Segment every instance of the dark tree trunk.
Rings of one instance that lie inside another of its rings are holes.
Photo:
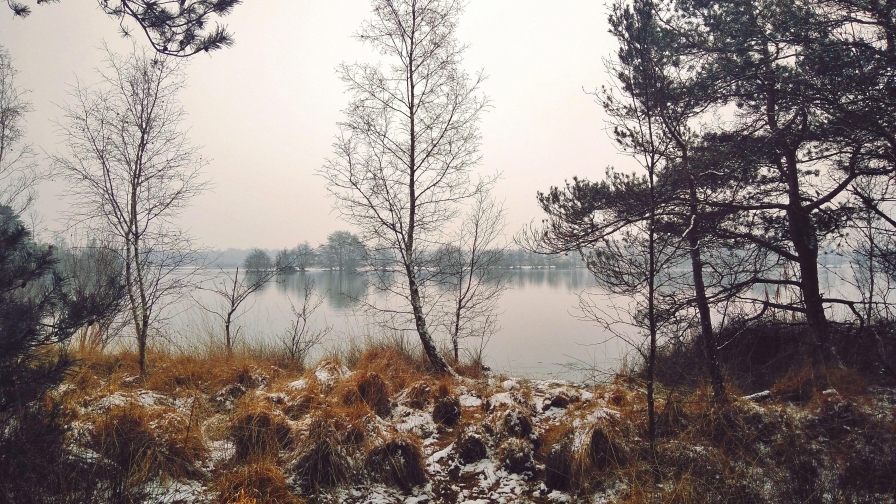
[[[407,271],[412,310],[415,322],[416,329],[421,341],[422,346],[427,357],[437,373],[454,375],[454,372],[438,351],[433,339],[428,330],[423,312],[422,305],[417,284],[416,279],[411,268],[408,266]]]
[[[800,273],[800,285],[807,324],[818,347],[820,356],[834,356],[829,344],[828,323],[824,310],[823,298],[820,290],[818,270],[818,246],[816,230],[809,212],[803,207],[799,187],[797,159],[796,151],[790,150],[785,153],[786,171],[788,187],[788,206],[787,213],[789,233],[794,249]]]

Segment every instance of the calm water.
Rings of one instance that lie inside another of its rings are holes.
[[[608,299],[601,294],[588,270],[545,270],[527,269],[514,271],[509,287],[499,301],[499,329],[488,342],[484,351],[485,361],[493,370],[533,378],[560,378],[580,381],[594,378],[593,372],[611,371],[619,367],[622,356],[631,349],[625,342],[613,337],[592,322],[582,320],[578,305],[580,292],[598,293],[590,299],[602,309],[609,310],[615,305],[624,313],[627,305],[624,298]],[[382,334],[381,330],[372,325],[357,300],[369,294],[382,303],[383,294],[368,290],[363,275],[323,271],[285,275],[261,289],[245,302],[235,323],[241,339],[278,344],[292,317],[290,302],[300,307],[305,283],[313,280],[316,293],[325,297],[311,321],[314,327],[332,326],[332,331],[319,350],[336,347],[354,338],[363,338],[369,334]],[[179,332],[193,339],[197,333],[223,341],[223,324],[191,304],[185,306],[174,322]],[[855,299],[858,291],[843,280],[851,275],[849,265],[821,271],[822,286],[829,294]],[[848,316],[841,305],[831,309],[832,317]],[[405,335],[411,342],[416,342],[416,332],[406,330]],[[215,302],[206,292],[200,300],[208,305]],[[471,346],[479,345],[477,341],[468,340],[462,343]],[[636,330],[621,328],[632,335]],[[435,336],[439,339],[438,329],[434,329]]]
[[[626,346],[617,340],[601,343],[608,339],[606,334],[594,324],[576,319],[579,292],[587,289],[593,292],[596,288],[593,279],[586,270],[517,270],[499,302],[499,329],[485,345],[485,362],[494,370],[530,377],[553,377],[577,380],[588,378],[587,374],[570,367],[606,369],[615,368]],[[236,324],[241,327],[240,338],[275,342],[289,324],[291,316],[290,302],[300,306],[305,281],[313,280],[316,293],[326,296],[311,322],[317,327],[332,326],[332,330],[323,347],[333,347],[349,339],[381,332],[370,325],[357,300],[367,294],[383,299],[382,294],[367,291],[363,275],[323,271],[313,271],[281,276],[278,282],[268,284],[248,300]],[[198,328],[209,337],[223,334],[223,327],[210,316],[195,308],[188,308],[175,320],[184,334],[196,334]],[[210,305],[214,300],[204,293],[202,301]],[[409,330],[407,336],[412,342],[417,335]],[[478,345],[477,341],[469,340],[463,344]]]

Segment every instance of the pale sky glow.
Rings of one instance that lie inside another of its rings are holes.
[[[202,244],[215,248],[288,248],[306,239],[315,245],[336,229],[352,229],[334,212],[318,170],[332,151],[331,144],[348,98],[334,70],[340,62],[377,61],[379,56],[350,37],[371,14],[366,0],[248,0],[224,20],[237,37],[235,47],[189,59],[187,89],[180,97],[188,116],[189,137],[211,161],[205,172],[215,189],[198,198],[180,220]],[[608,83],[603,61],[616,47],[607,31],[607,8],[602,2],[583,0],[471,0],[461,20],[457,38],[468,47],[463,65],[470,74],[482,68],[488,77],[483,88],[493,107],[482,119],[482,173],[503,173],[494,194],[505,203],[508,214],[507,234],[512,236],[525,224],[541,217],[534,195],[575,175],[598,179],[609,164],[626,164],[604,131],[604,113],[586,92]],[[31,17],[13,20],[11,12],[0,6],[0,42],[10,53],[19,72],[17,84],[29,90],[34,110],[27,117],[28,136],[38,150],[57,152],[59,139],[52,121],[61,114],[57,106],[66,100],[67,87],[78,78],[87,83],[97,79],[93,69],[102,65],[102,40],[121,53],[128,51],[131,43],[118,36],[118,24],[98,10],[94,0],[65,0],[58,4],[34,5]],[[57,199],[58,183],[43,184],[37,207],[47,228],[61,229],[57,219],[66,202]],[[135,41],[145,44],[141,33]]]

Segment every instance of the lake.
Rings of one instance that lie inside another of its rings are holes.
[[[585,290],[596,291],[595,282],[587,270],[524,269],[512,271],[512,278],[499,303],[499,329],[485,345],[484,362],[495,371],[535,378],[558,378],[581,380],[589,376],[579,368],[607,370],[616,368],[626,347],[624,343],[607,337],[603,330],[592,323],[576,319],[579,292]],[[288,325],[292,315],[289,302],[300,305],[305,282],[313,280],[316,293],[326,296],[311,322],[317,327],[332,326],[333,330],[322,347],[331,348],[349,339],[381,332],[370,324],[357,299],[368,294],[382,301],[383,295],[373,291],[367,292],[364,274],[327,271],[310,271],[280,276],[278,281],[269,283],[247,300],[235,325],[240,327],[240,338],[275,343]],[[197,330],[211,337],[223,337],[223,326],[194,306],[187,306],[174,321],[182,334],[196,334]],[[206,293],[199,293],[200,299],[207,304],[215,301]],[[408,330],[406,337],[415,342],[416,333]],[[462,344],[479,345],[477,341],[463,341]]]
[[[622,297],[608,298],[601,294],[591,274],[586,269],[513,269],[509,286],[499,301],[499,329],[485,345],[484,362],[495,371],[532,378],[555,378],[582,381],[594,379],[618,368],[624,355],[631,350],[630,346],[590,321],[582,320],[578,306],[580,293],[587,291],[600,309],[611,310],[615,304],[623,314],[627,307],[627,299]],[[316,293],[325,297],[311,321],[314,327],[332,326],[332,330],[317,354],[356,338],[363,338],[369,334],[382,334],[382,330],[373,326],[357,300],[366,294],[381,302],[385,296],[375,291],[369,291],[363,274],[328,271],[309,271],[281,276],[251,296],[242,306],[234,326],[241,340],[277,344],[292,318],[290,302],[300,305],[305,283],[313,280]],[[175,332],[195,339],[196,333],[223,342],[223,324],[189,302],[174,319]],[[851,270],[846,266],[824,268],[821,273],[822,288],[830,294],[853,299],[858,297],[857,290],[843,279],[849,277]],[[844,307],[836,305],[829,310],[833,318],[850,318]],[[201,302],[210,303],[214,300],[207,293],[199,293]],[[409,341],[416,342],[416,333],[411,330],[404,332]],[[462,345],[477,346],[477,341],[464,341]],[[621,328],[629,334],[637,334],[633,328]],[[438,329],[433,329],[436,339],[440,336]]]

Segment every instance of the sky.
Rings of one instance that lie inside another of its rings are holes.
[[[332,230],[353,230],[334,210],[323,179],[316,173],[331,155],[336,126],[349,99],[335,69],[341,63],[387,61],[351,36],[372,13],[369,0],[253,0],[241,4],[223,21],[235,35],[236,46],[189,58],[187,87],[179,97],[187,114],[184,126],[190,139],[210,161],[204,173],[214,188],[196,198],[179,220],[201,244],[213,248],[285,248],[302,242],[321,243]],[[462,65],[471,74],[481,69],[488,78],[481,88],[493,106],[481,120],[483,174],[501,174],[493,195],[504,203],[507,214],[506,236],[513,237],[525,224],[542,219],[535,194],[574,177],[600,179],[609,165],[626,165],[606,132],[605,115],[590,93],[609,82],[604,63],[616,46],[608,31],[606,4],[592,0],[471,0],[462,16],[456,38],[468,46]],[[129,53],[132,42],[121,38],[117,21],[104,15],[93,0],[66,0],[57,4],[32,5],[33,13],[26,19],[15,18],[0,5],[0,44],[8,50],[18,71],[17,85],[28,90],[33,109],[26,119],[28,138],[41,153],[63,153],[55,122],[74,82],[94,83],[104,58],[103,42],[116,52]],[[65,187],[57,180],[42,184],[36,208],[46,229],[65,231],[60,214],[67,204],[57,194]],[[146,45],[140,33],[132,40]]]

